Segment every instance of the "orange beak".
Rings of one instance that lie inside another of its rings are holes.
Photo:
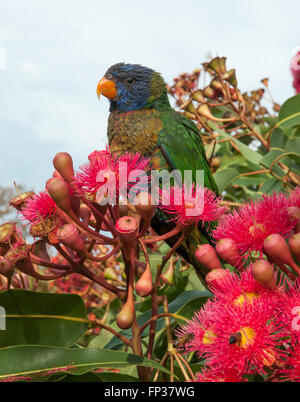
[[[101,94],[108,98],[108,99],[112,99],[116,96],[117,92],[117,89],[114,81],[110,80],[106,79],[108,78],[103,77],[99,82],[97,86],[97,96],[100,101],[100,96]]]

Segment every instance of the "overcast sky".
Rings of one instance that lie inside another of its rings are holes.
[[[67,151],[73,155],[76,167],[87,160],[87,155],[95,149],[102,149],[106,142],[106,129],[108,113],[108,103],[104,97],[99,104],[96,95],[97,83],[109,66],[121,61],[146,65],[160,72],[168,82],[182,71],[191,71],[207,59],[207,54],[227,56],[229,67],[236,68],[239,84],[243,91],[259,88],[261,79],[268,75],[273,96],[279,103],[293,95],[289,65],[293,49],[300,44],[300,0],[205,0],[153,0],[149,1],[125,0],[0,0],[0,185],[9,186],[14,181],[37,191],[43,189],[44,183],[52,174],[52,159],[56,152]]]

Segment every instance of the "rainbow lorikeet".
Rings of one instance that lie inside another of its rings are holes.
[[[218,190],[208,164],[199,131],[192,121],[176,111],[171,107],[168,97],[166,84],[160,74],[149,68],[134,64],[118,63],[109,68],[104,76],[99,82],[97,88],[97,94],[100,99],[100,93],[110,100],[110,114],[108,120],[108,140],[112,152],[119,154],[126,152],[137,153],[151,157],[152,167],[158,170],[165,169],[172,171],[178,169],[182,174],[186,170],[191,170],[193,179],[195,182],[197,170],[204,171],[204,186],[218,194]],[[185,260],[194,266],[199,277],[204,283],[207,270],[195,259],[195,250],[199,244],[214,242],[207,226],[200,223],[191,233],[177,251]],[[163,234],[170,230],[174,225],[166,214],[159,210],[150,223],[158,234]],[[168,243],[174,245],[174,238]]]

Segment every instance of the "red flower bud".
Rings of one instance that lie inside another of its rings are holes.
[[[296,206],[292,206],[288,208],[287,207],[287,212],[290,219],[299,222],[300,220],[300,208]]]
[[[63,180],[63,178],[57,170],[54,170],[53,175],[52,174],[53,178],[58,178]]]
[[[292,221],[295,221],[295,225],[294,230],[296,233],[300,233],[300,208],[296,206],[292,206],[287,209],[288,213],[289,216]]]
[[[58,153],[57,153],[53,160],[53,164],[55,168],[67,183],[71,183],[73,180],[74,175],[73,162],[72,158],[69,153],[64,152],[60,152]]]
[[[291,267],[295,272],[299,273],[300,269],[299,268],[294,261],[290,251],[287,245],[285,239],[281,235],[277,234],[272,234],[265,239],[263,249],[266,255],[271,258],[276,262],[278,261]]]
[[[116,321],[119,328],[123,329],[127,329],[131,327],[133,323],[135,315],[134,304],[132,299],[128,299],[116,317]]]
[[[127,216],[125,216],[118,219],[115,225],[116,230],[119,236],[121,242],[124,247],[124,250],[126,255],[129,260],[130,258],[130,250],[135,246],[135,242],[138,232],[139,227],[139,223],[137,219],[133,217]]]
[[[84,252],[85,251],[85,247],[84,243],[76,226],[71,224],[66,224],[62,226],[57,230],[57,236],[58,240],[62,242],[65,245],[76,251],[80,252]]]
[[[274,266],[269,263],[268,261],[262,259],[257,261],[252,265],[252,274],[255,280],[265,287],[271,289],[271,288],[275,289],[277,286],[276,282],[276,278],[274,270]]]
[[[214,269],[207,274],[206,277],[206,281],[209,287],[212,288],[218,288],[222,289],[222,283],[224,279],[227,275],[230,275],[230,271],[226,270],[227,269],[217,268],[219,269]]]
[[[292,253],[295,259],[300,263],[300,233],[296,233],[296,234],[292,236],[289,240],[289,246]]]
[[[52,178],[47,181],[46,186],[47,189],[50,196],[55,202],[58,206],[60,208],[65,212],[68,213],[72,213],[71,200],[68,184],[63,180],[56,178]]]
[[[219,256],[227,263],[233,266],[237,266],[241,259],[239,255],[238,247],[236,242],[232,239],[228,238],[224,238],[224,239],[219,240],[216,245],[216,251]]]
[[[210,270],[223,268],[222,267],[220,261],[217,255],[215,250],[211,245],[207,244],[202,244],[204,245],[199,245],[195,253],[195,255],[198,261],[203,265]]]
[[[121,241],[130,242],[136,239],[138,228],[138,222],[136,218],[128,216],[125,216],[118,219],[115,225],[115,227],[120,237]]]
[[[145,270],[136,284],[135,289],[136,292],[139,296],[144,297],[148,296],[152,291],[152,275],[151,270],[149,265],[148,265]]]
[[[80,218],[82,219],[84,224],[88,225],[91,215],[91,210],[86,204],[82,203],[80,206],[79,213]]]

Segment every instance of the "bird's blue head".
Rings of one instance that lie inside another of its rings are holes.
[[[161,104],[163,101],[169,103],[167,96],[166,84],[160,74],[149,68],[134,64],[118,63],[109,68],[104,77],[98,82],[97,91],[98,98],[102,94],[110,100],[110,111],[126,112],[150,108],[155,108],[155,105]]]

